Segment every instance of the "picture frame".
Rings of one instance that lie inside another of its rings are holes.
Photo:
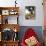
[[[31,19],[35,19],[35,12],[36,14],[35,10],[35,6],[25,6],[25,19],[29,19],[27,20]]]
[[[9,10],[2,10],[2,15],[9,15]]]
[[[11,15],[17,15],[18,12],[14,10],[10,10],[9,13]]]

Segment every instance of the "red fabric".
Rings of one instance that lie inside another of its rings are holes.
[[[23,37],[21,45],[24,46],[26,46],[25,39],[29,39],[27,38],[34,36],[36,37],[37,36],[33,29],[31,28],[27,29],[27,31],[25,33],[24,37]],[[39,42],[37,45],[36,43],[36,46],[40,46]]]

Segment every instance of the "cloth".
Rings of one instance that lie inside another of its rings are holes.
[[[30,38],[35,37],[37,41],[37,44],[34,46],[41,46],[39,42],[36,37],[37,36],[33,29],[31,28],[27,29],[27,31],[25,33],[24,37],[22,39],[21,45],[23,46],[27,46],[28,42],[26,44],[25,40],[28,39],[29,42],[29,38]],[[33,38],[33,39],[34,39],[35,38]],[[32,40],[32,42],[33,42],[33,41]],[[30,42],[30,44],[31,44],[31,43]],[[29,44],[29,46],[30,46],[30,45]]]

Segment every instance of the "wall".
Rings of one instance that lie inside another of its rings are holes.
[[[43,26],[43,11],[42,0],[17,0],[17,2],[18,4],[16,5],[20,7],[20,9],[19,16],[20,14],[19,18],[19,22],[20,26]],[[29,6],[27,5],[31,6],[35,6],[36,8],[36,16],[35,20],[25,20],[25,6]],[[16,0],[8,0],[10,1],[6,0],[0,0],[0,6],[2,7],[6,6],[5,7],[9,6],[8,7],[12,6],[16,6],[15,5],[14,1]],[[10,16],[9,19],[11,18]],[[21,19],[20,20],[20,18],[21,18]]]
[[[43,24],[43,13],[42,8],[43,8],[42,4],[42,0],[28,0],[22,1],[22,0],[18,2],[21,2],[21,8],[19,9],[23,9],[19,12],[21,13],[20,16],[21,20],[20,21],[20,25],[27,26],[42,26]],[[25,20],[25,15],[24,17],[25,13],[24,15],[25,11],[24,13],[25,9],[25,6],[29,6],[27,5],[31,6],[35,6],[36,8],[36,19],[34,20]],[[21,16],[22,16],[22,17],[21,18]],[[22,22],[22,23],[21,24],[21,22]]]

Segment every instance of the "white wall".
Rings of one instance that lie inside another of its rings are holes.
[[[20,26],[43,26],[43,11],[42,0],[17,0],[18,5],[16,5],[20,7],[20,9],[19,16],[20,14],[19,18],[19,22]],[[25,6],[35,6],[36,8],[36,19],[34,20],[26,20],[25,17]],[[15,5],[14,1],[16,0],[0,0],[0,6],[4,7],[4,6],[8,7],[6,6],[14,6]]]

